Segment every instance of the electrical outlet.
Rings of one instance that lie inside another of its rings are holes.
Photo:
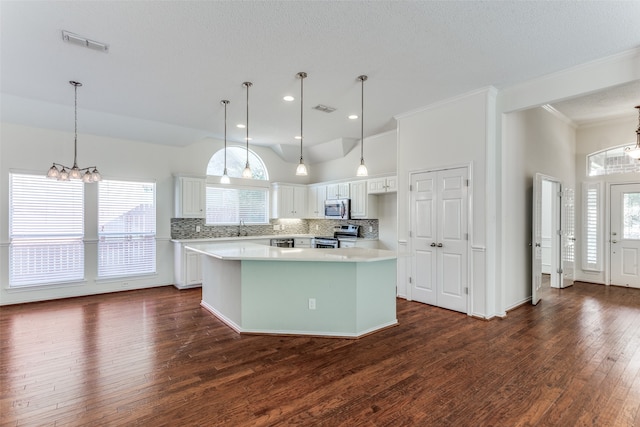
[[[281,224],[280,227],[281,230],[285,230],[285,225],[283,224]]]
[[[315,310],[316,308],[316,299],[314,298],[309,298],[308,302],[308,306],[310,310]]]
[[[319,228],[319,226],[317,223],[315,226],[315,227],[316,232]]]
[[[274,224],[273,226],[273,230],[276,231],[278,231],[280,228],[279,224]]]
[[[195,231],[198,232],[202,231],[201,230],[201,225],[200,227],[199,225],[195,227]]]
[[[372,232],[373,231],[373,227],[371,226],[369,226],[369,232]]]

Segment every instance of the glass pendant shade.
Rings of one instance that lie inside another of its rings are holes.
[[[52,167],[48,170],[47,177],[47,178],[54,179],[58,179],[60,175],[60,173],[54,163]]]
[[[242,173],[242,177],[247,179],[251,179],[252,177],[252,172],[248,162],[247,162],[245,167]]]
[[[301,158],[301,160],[296,169],[296,175],[301,176],[305,176],[308,174],[307,169],[305,165]]]
[[[364,177],[368,176],[368,171],[366,166],[363,161],[362,161],[360,165],[358,166],[357,171],[357,176]]]
[[[225,168],[223,174],[220,180],[220,183],[223,184],[228,184],[230,183],[230,179],[228,175],[226,167]]]

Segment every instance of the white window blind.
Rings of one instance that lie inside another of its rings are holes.
[[[582,259],[582,266],[583,270],[598,271],[602,271],[602,262],[600,238],[601,230],[601,183],[583,183],[583,238],[584,244],[582,250],[583,254]]]
[[[9,259],[9,281],[10,287],[52,284],[84,280],[84,184],[80,181],[63,182],[49,179],[43,176],[11,173],[9,195],[9,236],[10,240]]]
[[[248,224],[264,224],[269,222],[268,207],[268,189],[258,189],[238,188],[220,187],[208,185],[206,191],[206,224],[210,225],[231,224],[237,224],[241,220]]]
[[[103,278],[156,273],[156,244],[155,240],[156,228],[155,183],[126,181],[103,180],[99,183],[98,210],[98,277]]]

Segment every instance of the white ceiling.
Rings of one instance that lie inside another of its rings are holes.
[[[250,81],[250,144],[271,145],[284,157],[298,145],[300,104],[281,101],[284,94],[299,96],[298,71],[306,71],[309,76],[305,81],[305,145],[339,146],[360,136],[360,122],[346,119],[348,114],[360,114],[360,86],[356,76],[366,73],[364,131],[365,137],[395,128],[393,116],[488,85],[501,88],[640,46],[640,1],[575,2],[571,1],[474,1],[470,2],[406,1],[0,1],[2,121],[73,131],[73,89],[67,82],[75,79],[85,84],[78,92],[80,132],[173,145],[187,145],[206,137],[222,138],[224,125],[221,99],[229,99],[229,141],[244,142],[244,131],[234,125],[245,122],[246,94],[241,82]],[[625,108],[635,114],[626,97],[640,99],[638,85],[608,94],[553,105],[578,122]],[[62,42],[63,29],[110,45],[108,54]],[[329,114],[310,109],[318,103],[337,108]],[[608,107],[606,101],[614,99],[617,105]]]

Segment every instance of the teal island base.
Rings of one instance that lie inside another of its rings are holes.
[[[202,306],[239,333],[293,335],[306,335],[330,337],[357,338],[397,324],[396,313],[396,259],[384,259],[373,261],[329,262],[273,260],[230,260],[204,255],[202,259],[203,271]]]

